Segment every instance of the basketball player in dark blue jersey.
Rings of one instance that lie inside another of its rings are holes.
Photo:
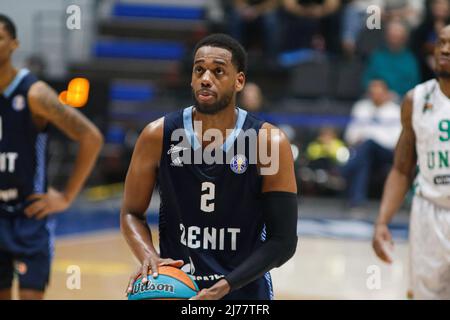
[[[246,53],[239,43],[227,35],[215,34],[202,39],[195,48],[191,85],[196,105],[170,114],[149,124],[142,132],[137,142],[126,179],[123,204],[121,212],[121,229],[132,251],[142,264],[138,272],[147,275],[158,276],[158,266],[169,265],[180,267],[192,275],[201,289],[195,299],[272,299],[272,286],[269,271],[284,264],[295,253],[297,242],[297,190],[290,144],[285,135],[275,127],[252,116],[236,106],[236,94],[245,87]],[[153,245],[151,231],[146,222],[145,216],[155,185],[160,192],[161,202],[159,221],[159,254]],[[252,151],[267,145],[277,169],[265,171],[271,165],[259,156],[252,162]],[[209,150],[214,150],[213,162],[195,158]],[[258,140],[241,139],[242,135],[256,131]],[[136,273],[130,279],[127,292],[131,292]],[[212,132],[216,134],[214,139],[203,138]],[[246,140],[244,147],[240,149],[238,144]],[[263,134],[271,131],[276,134]]]
[[[76,197],[93,167],[102,144],[103,138],[98,129],[78,111],[59,102],[57,95],[47,84],[37,79],[25,69],[18,70],[12,65],[11,57],[18,45],[15,26],[8,17],[0,14],[0,299],[11,299],[11,288],[14,274],[18,273],[19,287],[19,298],[24,299],[42,299],[49,279],[52,254],[54,221],[51,216],[68,208]],[[47,158],[47,128],[50,124],[54,125],[70,138],[78,142],[79,149],[73,170],[64,190],[60,192],[47,186],[46,172]]]

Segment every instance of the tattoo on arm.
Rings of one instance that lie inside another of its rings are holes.
[[[70,138],[75,139],[83,135],[88,130],[90,123],[84,115],[71,107],[61,104],[55,91],[46,84],[42,82],[36,84],[36,86],[30,94],[30,104],[34,112],[38,115],[44,118],[55,125],[67,134]]]

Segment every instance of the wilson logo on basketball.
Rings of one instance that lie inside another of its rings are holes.
[[[156,284],[149,280],[146,284],[140,283],[142,282],[136,283],[133,287],[132,295],[133,294],[137,294],[152,291],[157,291],[170,293],[174,293],[175,289],[173,285],[165,284],[162,283]]]

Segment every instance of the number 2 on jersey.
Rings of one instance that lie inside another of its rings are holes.
[[[203,182],[202,185],[202,190],[200,209],[204,212],[213,212],[214,210],[214,202],[210,200],[214,200],[215,196],[215,186],[213,183],[209,182]],[[206,193],[202,193],[205,192],[206,190]]]

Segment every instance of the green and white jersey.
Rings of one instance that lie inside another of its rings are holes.
[[[450,164],[449,160],[450,146],[450,99],[444,95],[440,88],[438,81],[434,79],[415,86],[414,90],[412,123],[416,138],[416,148],[418,160],[419,171],[415,185],[415,193],[427,199],[440,206],[450,208]]]

